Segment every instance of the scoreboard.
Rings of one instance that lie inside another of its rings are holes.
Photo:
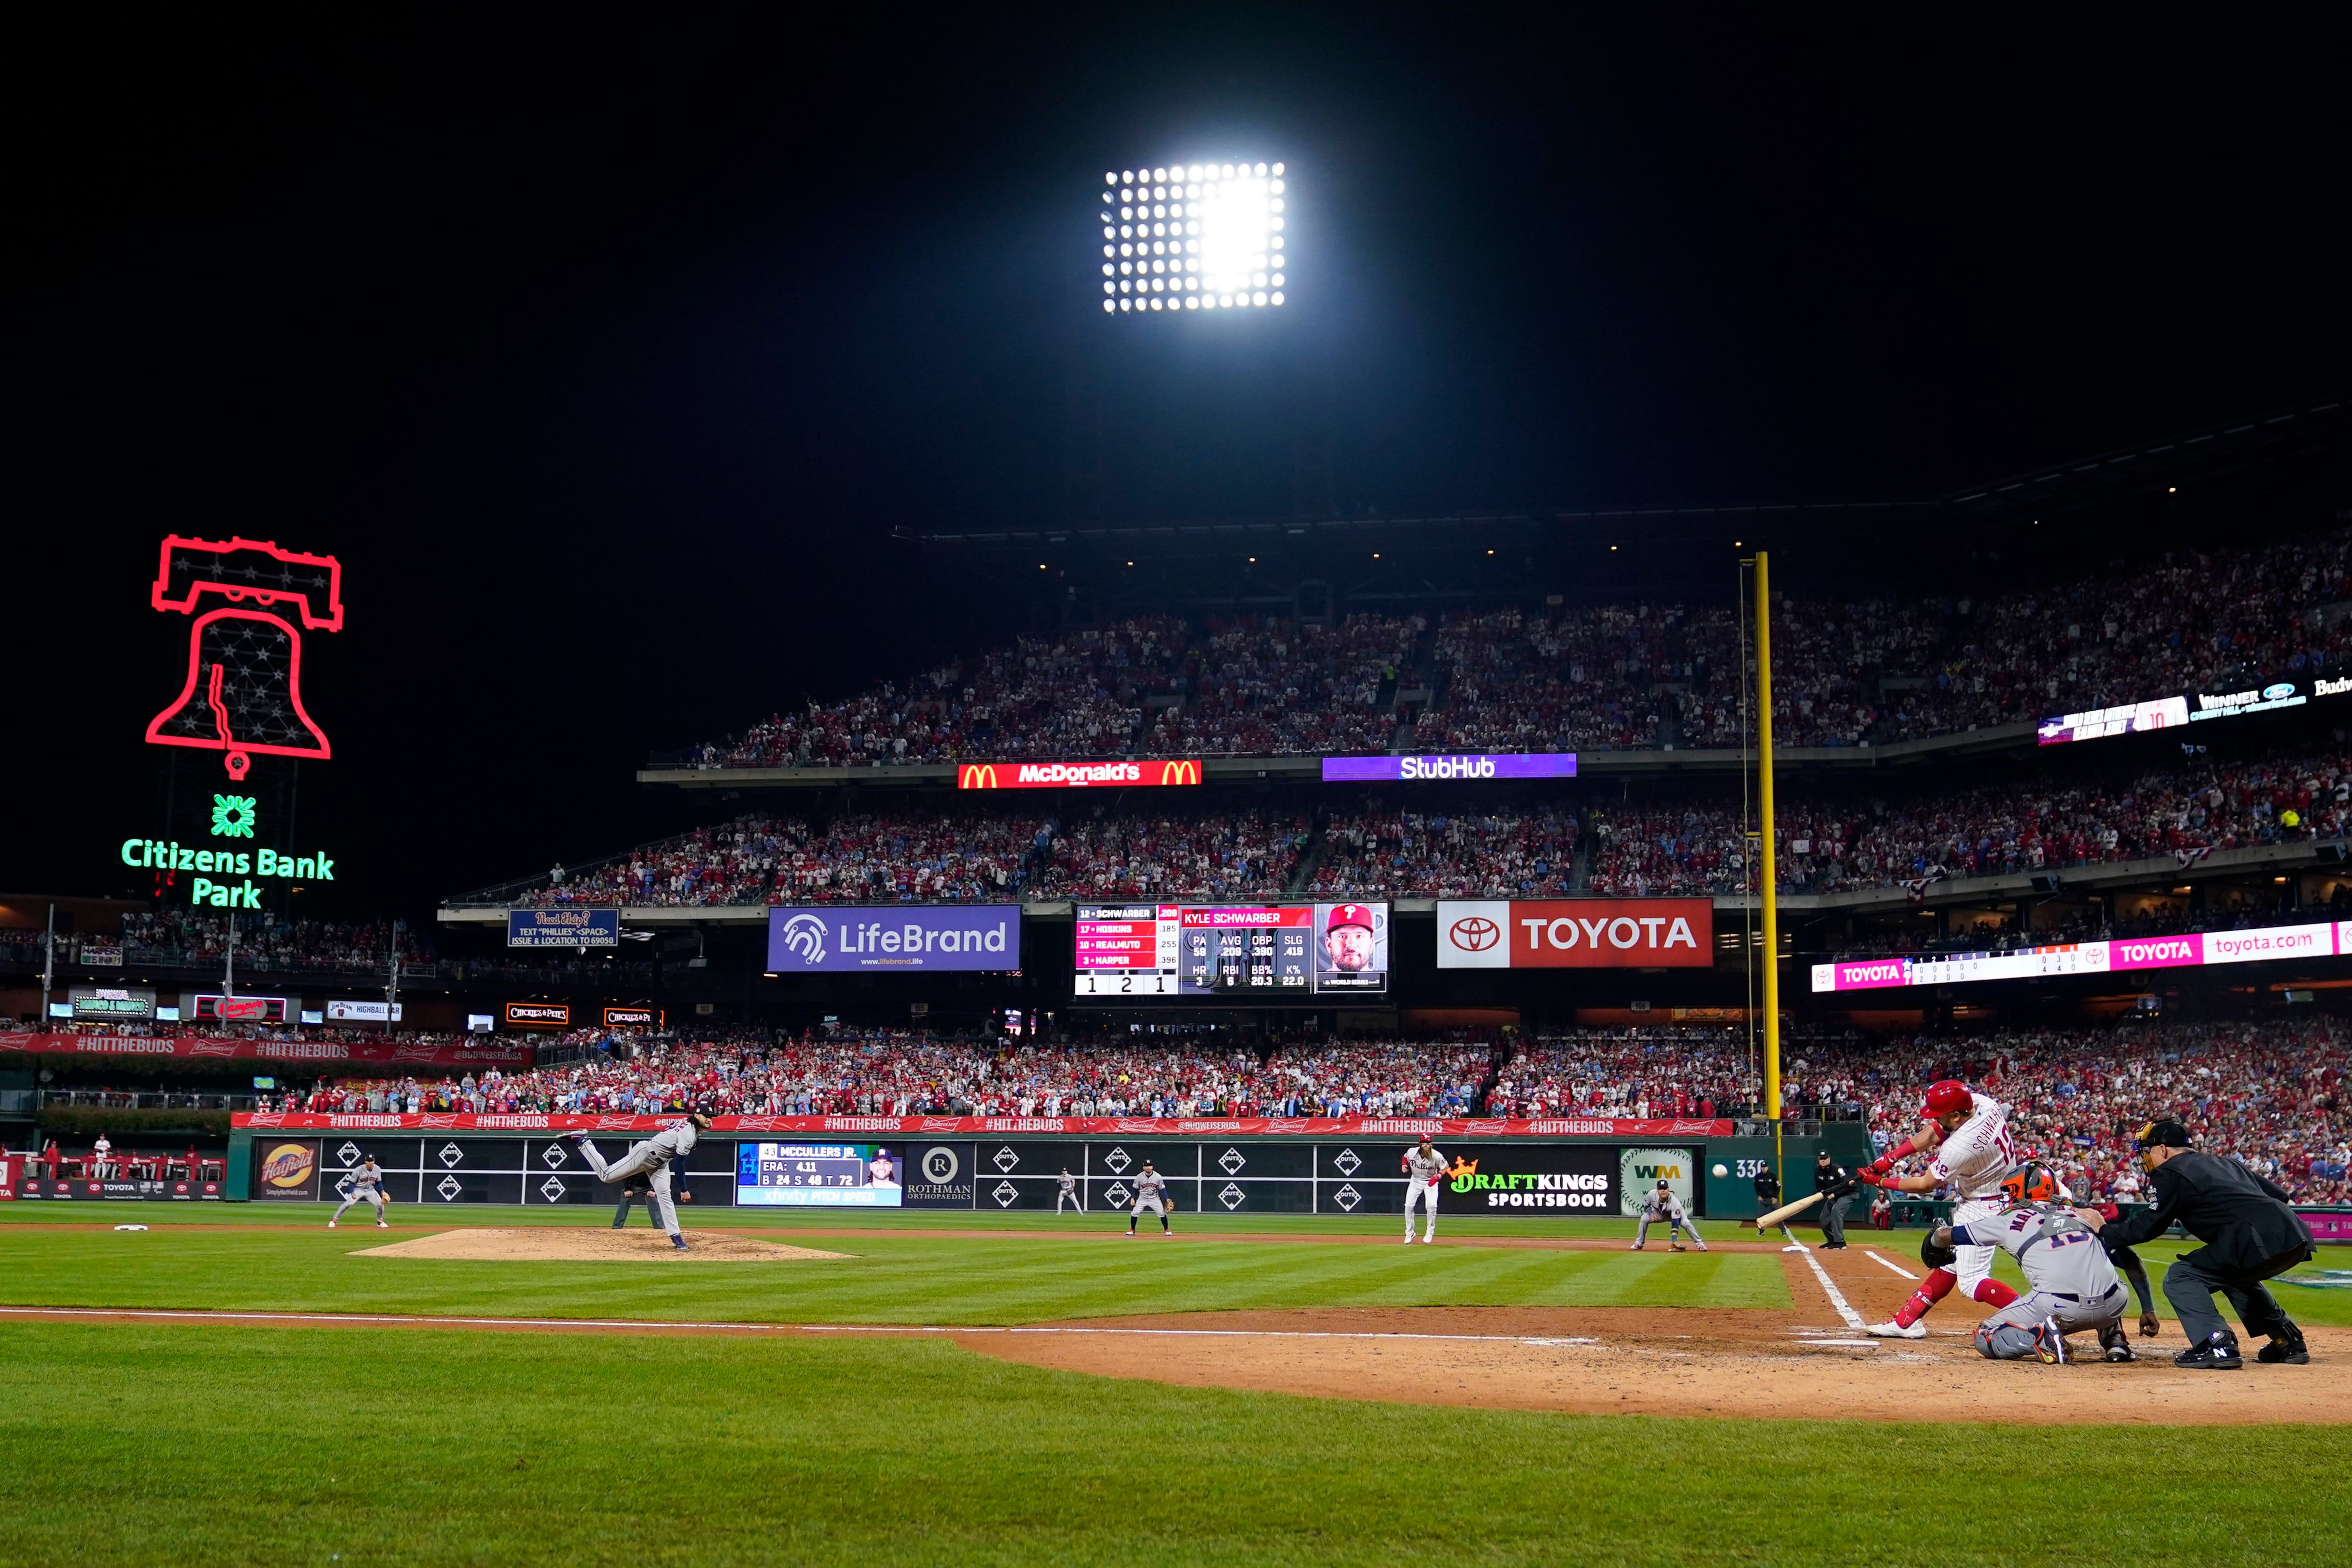
[[[903,1194],[903,1157],[877,1145],[739,1143],[736,1202],[741,1206],[901,1207]]]
[[[1335,903],[1307,904],[1198,905],[1176,904],[1080,905],[1075,910],[1074,996],[1108,1000],[1221,999],[1269,1003],[1346,995],[1384,996],[1388,990],[1390,911],[1385,904]]]

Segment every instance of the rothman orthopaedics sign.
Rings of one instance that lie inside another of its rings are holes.
[[[1706,899],[1580,899],[1534,901],[1442,901],[1438,904],[1437,961],[1440,968],[1508,967],[1701,967],[1713,966],[1712,904]]]

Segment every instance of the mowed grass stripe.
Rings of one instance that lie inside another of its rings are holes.
[[[1259,1243],[1086,1238],[1062,1241],[973,1235],[865,1238],[838,1244],[856,1255],[835,1261],[782,1264],[457,1262],[352,1256],[382,1240],[379,1233],[159,1230],[138,1234],[22,1228],[0,1234],[0,1294],[9,1304],[804,1322],[995,1324],[1146,1312],[1335,1306],[1493,1305],[1788,1306],[1777,1255],[1675,1256],[1435,1247],[1272,1246]]]
[[[1328,1401],[1085,1377],[976,1357],[937,1341],[757,1341],[0,1323],[1,1562],[457,1563],[666,1563],[1269,1564],[1272,1568],[1569,1563],[1883,1563],[1892,1544],[1929,1539],[1949,1565],[2157,1560],[2219,1564],[2326,1562],[2340,1556],[2348,1503],[2336,1433],[2318,1428],[2005,1428],[1588,1417]],[[2122,1476],[2197,1476],[2196,1506],[2088,1507]],[[1937,1498],[2000,1497],[2000,1530],[1944,1530]],[[1673,1507],[1661,1503],[1661,1463],[1686,1482]],[[1927,1492],[1889,1476],[1934,1477]]]

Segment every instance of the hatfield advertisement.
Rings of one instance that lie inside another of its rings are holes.
[[[1995,953],[1956,954],[1929,958],[1885,957],[1813,965],[1811,988],[1817,993],[1892,988],[1969,982],[2117,973],[2159,968],[2320,957],[2352,953],[2352,922],[2346,922],[2086,942]]]
[[[1324,782],[1440,782],[1472,780],[1575,778],[1578,772],[1575,752],[1538,754],[1463,754],[1427,756],[1330,757],[1322,759],[1321,772]]]
[[[958,768],[958,789],[1052,789],[1097,787],[1121,788],[1196,786],[1203,781],[1202,763],[1196,758],[1087,762],[962,763]]]
[[[1438,967],[1442,968],[1495,968],[1709,967],[1714,960],[1711,901],[1705,899],[1579,899],[1528,901],[1441,901],[1438,905]]]
[[[900,969],[931,971],[1013,971],[1020,968],[1020,906],[1016,904],[776,907],[770,910],[767,968],[772,974],[861,972]]]

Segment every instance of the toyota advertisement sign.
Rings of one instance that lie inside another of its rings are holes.
[[[1527,901],[1441,901],[1438,904],[1438,967],[1443,968],[1622,967],[1709,967],[1715,962],[1711,901],[1705,899],[1575,899]]]
[[[774,907],[769,911],[768,971],[779,975],[819,972],[939,971],[1012,971],[1020,968],[1020,906],[1016,904]]]

